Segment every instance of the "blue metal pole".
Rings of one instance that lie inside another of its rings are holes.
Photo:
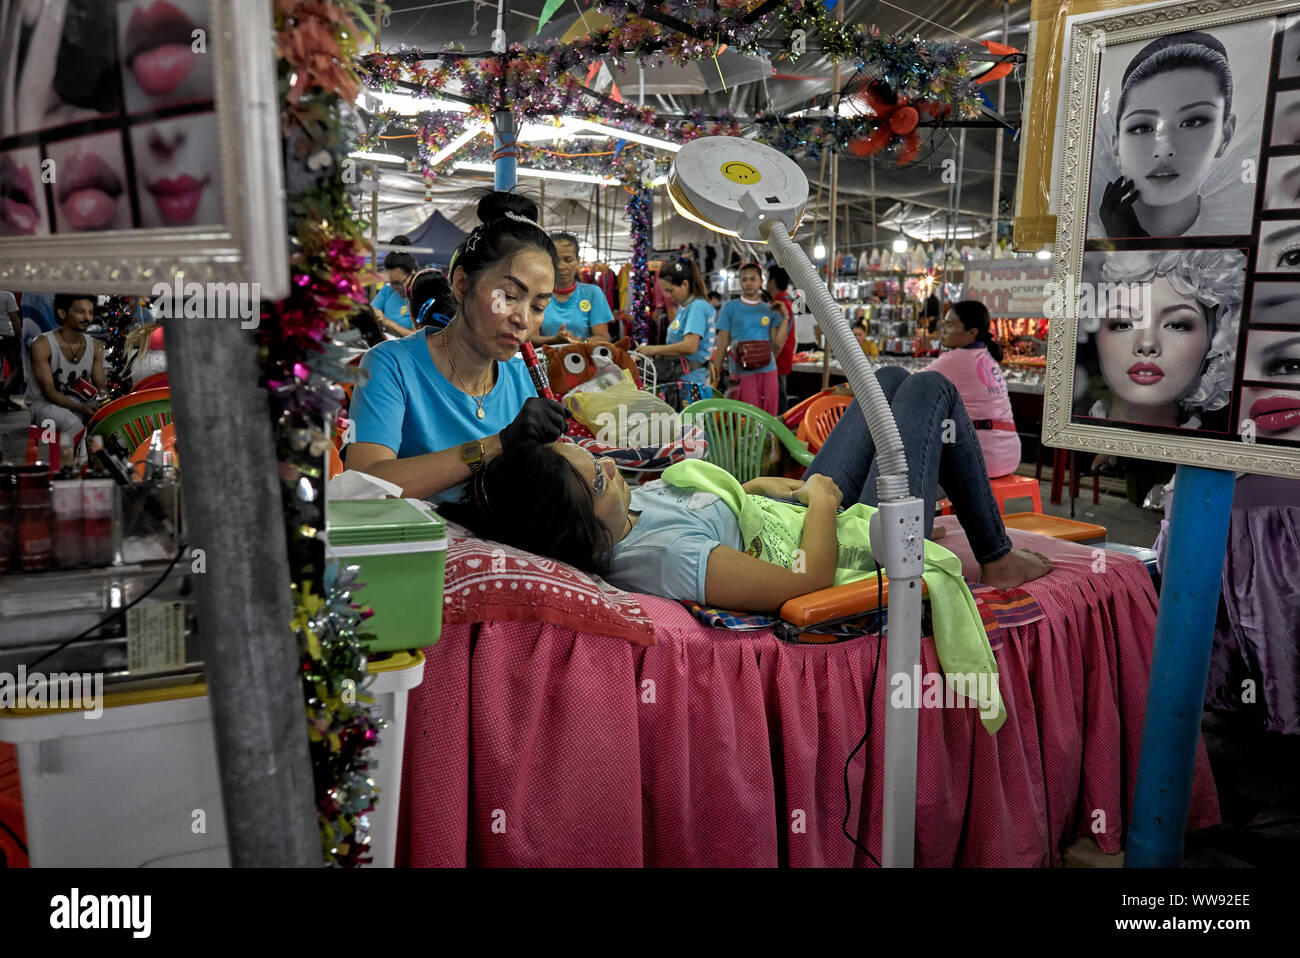
[[[1138,771],[1132,824],[1126,846],[1125,867],[1178,867],[1181,862],[1221,579],[1225,558],[1234,484],[1233,473],[1183,465],[1177,468],[1168,550],[1164,569]]]
[[[506,109],[493,113],[494,141],[494,188],[499,191],[513,192],[517,185],[517,155],[515,121],[512,113]]]

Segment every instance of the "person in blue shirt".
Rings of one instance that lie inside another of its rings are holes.
[[[450,282],[442,271],[434,268],[423,268],[407,279],[403,291],[415,320],[416,329],[429,328],[440,330],[448,325],[455,314],[457,305]]]
[[[741,298],[724,304],[717,320],[717,343],[713,364],[716,378],[721,382],[723,362],[730,342],[740,343],[765,342],[769,344],[767,362],[753,369],[743,369],[736,355],[730,357],[729,371],[737,385],[737,398],[774,416],[779,412],[779,391],[775,357],[784,345],[789,329],[784,315],[776,306],[764,303],[760,297],[763,281],[762,268],[756,263],[747,263],[740,269]]]
[[[643,344],[636,347],[636,352],[653,357],[685,358],[688,368],[679,375],[666,377],[659,375],[658,382],[674,379],[707,385],[710,359],[713,354],[715,339],[715,312],[707,299],[707,291],[697,266],[692,260],[681,259],[660,269],[660,281],[666,293],[678,306],[676,314],[669,326],[663,346]]]
[[[408,337],[384,342],[367,353],[361,364],[370,377],[355,389],[350,411],[355,428],[354,441],[346,449],[346,466],[399,485],[406,497],[449,501],[459,498],[468,479],[505,450],[522,441],[555,441],[565,430],[565,411],[559,402],[538,397],[518,349],[538,329],[555,283],[555,245],[536,222],[537,206],[518,194],[494,192],[482,197],[477,210],[481,222],[458,247],[450,265],[450,280],[457,307],[453,320],[442,329],[425,328]]]
[[[402,291],[405,283],[418,266],[412,255],[406,253],[390,252],[385,256],[384,265],[389,282],[382,287],[371,304],[378,314],[381,327],[396,336],[408,336],[415,328],[409,305]]]
[[[558,232],[550,234],[557,250],[558,264],[556,285],[553,296],[547,308],[539,334],[532,339],[535,345],[548,345],[570,343],[590,339],[609,340],[613,317],[604,292],[595,285],[578,282],[577,277],[580,266],[578,238],[568,233]]]

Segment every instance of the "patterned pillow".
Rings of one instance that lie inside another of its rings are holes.
[[[656,644],[653,621],[642,607],[640,595],[626,592],[571,566],[492,541],[478,538],[457,523],[447,522],[448,544],[444,591],[444,625],[468,624],[490,621],[538,620],[586,633],[605,635],[648,646]]]

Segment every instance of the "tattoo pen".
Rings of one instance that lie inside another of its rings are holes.
[[[556,400],[557,398],[550,388],[545,373],[540,369],[539,361],[534,348],[530,342],[524,341],[520,347],[524,360],[539,396],[547,399]]]

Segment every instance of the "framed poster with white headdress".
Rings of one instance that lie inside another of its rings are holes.
[[[43,0],[39,2],[0,2],[0,287],[37,291],[83,290],[98,293],[145,294],[183,273],[187,282],[259,284],[263,298],[277,298],[288,293],[288,260],[271,0]]]
[[[1064,125],[1056,141],[1061,173],[1054,275],[1046,297],[1050,323],[1043,434],[1044,444],[1115,455],[1287,476],[1300,476],[1300,44],[1300,2],[1294,0],[1204,0],[1192,3],[1161,3],[1072,19],[1066,48]]]

